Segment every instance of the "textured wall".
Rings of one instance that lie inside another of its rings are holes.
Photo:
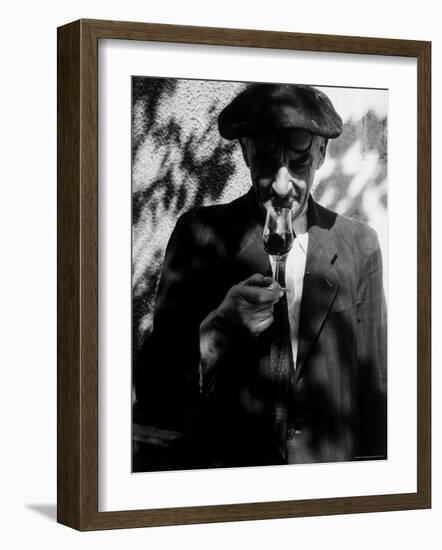
[[[243,161],[239,146],[220,137],[217,128],[217,118],[220,111],[245,85],[239,83],[133,77],[132,171],[133,209],[133,343],[136,350],[143,336],[151,330],[155,295],[165,248],[178,216],[183,212],[195,206],[227,202],[246,192],[251,185],[248,171]],[[325,206],[371,224],[378,231],[386,262],[387,244],[387,91],[328,88],[321,88],[330,98],[344,121],[344,131],[340,138],[329,142],[326,161],[316,176],[313,192],[315,199]]]

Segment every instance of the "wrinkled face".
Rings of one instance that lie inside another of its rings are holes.
[[[316,171],[322,164],[325,158],[326,142],[324,138],[299,129],[290,129],[282,132],[268,132],[250,137],[241,138],[240,142],[246,164],[249,168],[259,205],[265,209],[274,195],[285,196],[288,192],[293,198],[293,219],[303,214],[307,208],[308,199]]]

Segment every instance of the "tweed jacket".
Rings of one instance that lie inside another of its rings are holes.
[[[285,379],[275,378],[269,367],[271,328],[256,338],[232,335],[230,351],[217,364],[209,384],[204,384],[201,392],[199,345],[199,326],[203,319],[220,304],[230,287],[255,273],[271,274],[270,262],[262,244],[262,220],[253,189],[230,204],[195,209],[180,216],[169,242],[156,299],[153,332],[146,340],[137,361],[135,420],[138,426],[140,459],[135,469],[146,470],[284,464],[287,459],[287,431],[290,424],[295,438],[299,437],[298,462],[323,462],[387,458],[386,408],[386,311],[382,280],[382,257],[376,233],[366,225],[323,208],[310,197],[308,211],[309,238],[300,314],[296,368]],[[274,412],[276,401],[283,404],[285,423],[276,427]]]

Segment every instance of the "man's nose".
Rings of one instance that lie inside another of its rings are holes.
[[[292,186],[290,173],[286,164],[282,162],[277,172],[274,180],[272,184],[272,188],[275,193],[281,197],[283,197],[287,195],[291,189]]]

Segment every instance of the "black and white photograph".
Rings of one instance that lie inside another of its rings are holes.
[[[132,76],[132,336],[133,382],[132,468],[134,472],[387,460],[387,309],[388,289],[387,180],[388,90],[323,86],[307,83],[232,82]]]
[[[436,2],[424,1],[404,7],[378,0],[361,5],[349,0],[305,2],[226,0],[219,4],[193,0],[55,3],[22,1],[4,4],[2,114],[2,291],[2,439],[3,549],[87,550],[156,549],[233,550],[242,545],[258,550],[292,546],[346,550],[439,549],[442,515],[442,401],[437,390],[442,385],[442,277],[441,154],[442,38]]]

